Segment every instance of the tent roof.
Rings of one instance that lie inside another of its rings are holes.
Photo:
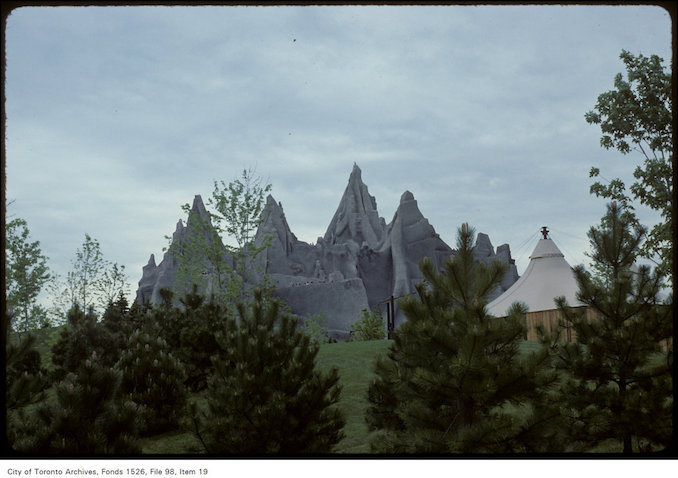
[[[530,258],[530,262],[522,277],[501,295],[487,305],[488,313],[498,317],[506,316],[506,312],[513,303],[519,301],[524,303],[529,307],[529,312],[533,312],[556,309],[554,299],[559,296],[564,296],[570,306],[580,306],[585,305],[577,300],[575,295],[579,289],[571,268],[552,239],[547,238],[539,240]]]

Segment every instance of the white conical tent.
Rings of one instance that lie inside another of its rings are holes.
[[[530,257],[530,262],[522,277],[500,296],[495,299],[487,305],[488,313],[499,318],[507,315],[507,311],[514,302],[521,302],[527,305],[530,313],[558,309],[553,299],[564,295],[570,307],[577,307],[585,305],[576,299],[578,288],[572,269],[565,259],[562,253],[550,238],[539,239],[539,241]]]

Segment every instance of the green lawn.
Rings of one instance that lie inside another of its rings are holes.
[[[335,446],[334,452],[338,454],[370,454],[369,439],[371,434],[368,430],[364,416],[368,404],[367,391],[373,376],[374,362],[378,356],[385,355],[392,342],[387,340],[376,340],[378,341],[334,343],[321,345],[317,360],[318,367],[322,370],[329,370],[332,366],[338,369],[342,391],[339,407],[343,413],[346,421],[344,429],[345,438]],[[153,437],[142,440],[143,453],[158,454],[170,454],[195,453],[201,448],[193,435],[187,432],[172,432]],[[537,342],[523,342],[520,349],[525,353],[540,348]]]
[[[337,368],[339,372],[342,391],[339,407],[343,412],[346,422],[344,429],[345,437],[333,450],[337,453],[349,453],[354,454],[369,453],[369,434],[364,416],[365,410],[368,404],[367,397],[367,391],[369,384],[374,377],[373,370],[376,357],[386,354],[391,341],[385,340],[339,343],[322,345],[318,355],[317,362],[320,369],[327,370],[333,366]]]
[[[365,411],[368,405],[367,392],[370,383],[374,376],[374,364],[377,357],[385,355],[392,341],[383,340],[364,342],[353,342],[326,344],[321,346],[317,358],[318,367],[322,370],[329,370],[332,366],[338,369],[342,391],[339,406],[344,415],[346,422],[344,429],[345,437],[333,450],[338,454],[370,454],[369,440],[371,434],[368,430],[365,420]],[[146,454],[176,455],[201,453],[201,446],[196,437],[189,431],[178,430],[160,435],[141,439],[142,450]],[[43,366],[49,369],[53,368],[51,358],[51,349],[58,339],[61,327],[36,330],[37,339],[36,345],[43,359]],[[522,342],[521,350],[524,354],[537,349],[541,346],[536,342]],[[597,451],[616,452],[617,442],[608,444]]]
[[[335,448],[335,453],[343,453],[358,454],[369,453],[369,433],[364,418],[364,412],[367,405],[367,389],[373,374],[373,365],[377,356],[385,354],[391,342],[384,340],[378,341],[325,344],[321,346],[317,359],[317,365],[322,370],[328,370],[333,366],[338,369],[342,391],[339,406],[343,413],[346,421],[344,429],[345,437]],[[190,432],[181,432],[177,431],[143,439],[140,443],[145,454],[191,454],[200,452],[200,444]]]

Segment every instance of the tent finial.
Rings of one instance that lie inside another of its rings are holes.
[[[544,227],[543,225],[541,232],[542,234],[544,239],[548,239],[548,233],[550,232],[545,225]]]

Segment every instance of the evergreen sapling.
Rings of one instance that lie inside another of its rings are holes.
[[[414,453],[439,454],[462,453],[499,453],[531,451],[540,446],[530,437],[536,432],[538,421],[528,405],[537,398],[539,389],[547,389],[556,377],[548,369],[548,352],[543,350],[522,358],[518,347],[526,331],[524,306],[514,304],[506,318],[491,317],[486,311],[487,296],[501,279],[506,267],[497,261],[488,265],[473,261],[473,230],[465,223],[458,231],[458,253],[445,263],[441,273],[429,258],[419,265],[426,280],[416,286],[418,297],[408,297],[399,301],[399,305],[408,319],[396,332],[387,357],[377,360],[375,370],[377,376],[368,389],[369,406],[366,417],[369,428],[378,431],[371,442],[373,451],[381,453]],[[517,407],[524,413],[514,413]]]
[[[195,432],[207,452],[213,454],[246,456],[263,455],[303,455],[329,453],[334,445],[341,440],[344,420],[336,406],[340,393],[338,370],[332,369],[327,375],[315,369],[315,361],[319,346],[297,329],[297,321],[286,315],[280,315],[278,301],[265,298],[261,290],[255,290],[253,302],[248,306],[238,303],[238,316],[226,316],[223,329],[216,335],[220,351],[213,357],[214,371],[207,388],[207,410],[203,413],[193,406]]]
[[[593,313],[591,318],[582,308],[571,309],[563,297],[557,300],[563,319],[560,326],[570,328],[577,335],[574,343],[554,343],[557,366],[568,373],[559,394],[572,444],[580,450],[589,451],[609,440],[617,441],[624,453],[663,449],[671,443],[673,394],[672,296],[663,303],[657,298],[664,279],[661,267],[651,271],[647,265],[633,267],[646,231],[631,213],[612,202],[598,228],[592,227],[588,233],[593,249],[592,257],[597,274],[593,275],[581,265],[573,269],[579,288],[578,298]]]

